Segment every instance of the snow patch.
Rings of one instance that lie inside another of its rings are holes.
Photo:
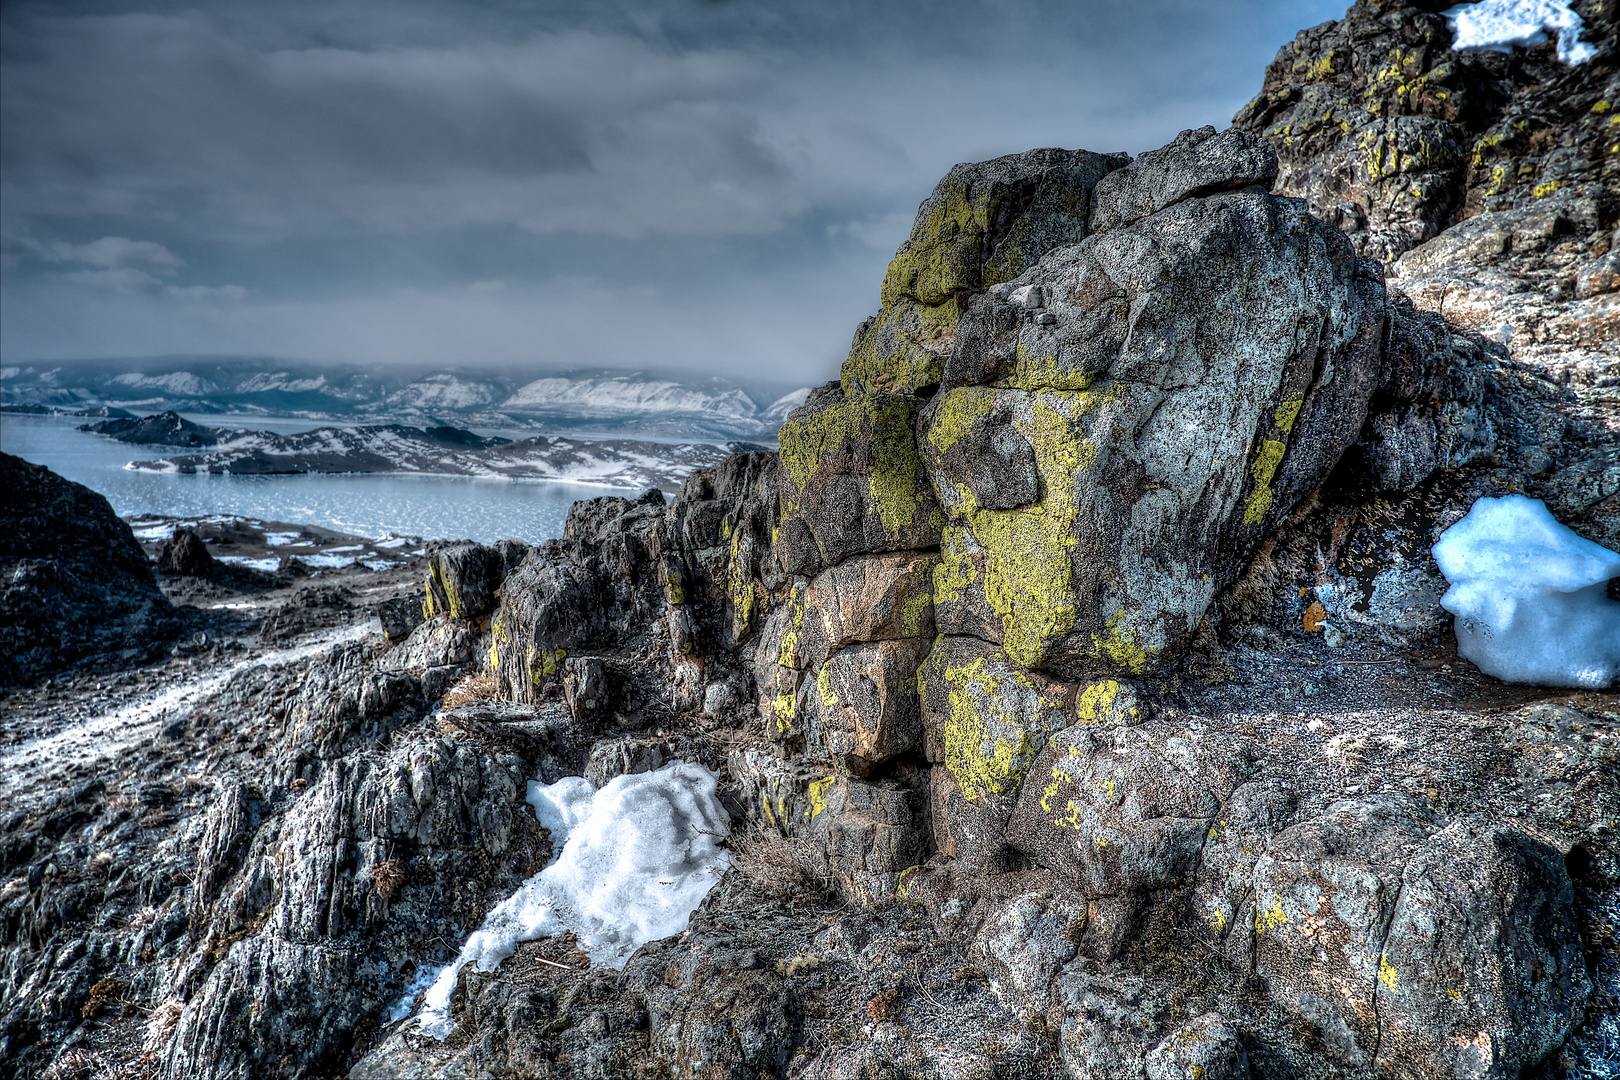
[[[1601,689],[1612,685],[1620,674],[1620,604],[1606,598],[1606,582],[1620,574],[1620,554],[1585,539],[1555,519],[1541,500],[1513,495],[1478,500],[1463,519],[1444,532],[1431,551],[1450,585],[1440,604],[1454,615],[1459,654],[1490,675],[1508,682]]]
[[[428,992],[419,1022],[422,1033],[443,1040],[454,1028],[448,1002],[460,969],[471,962],[481,971],[493,971],[522,942],[572,931],[593,964],[620,970],[641,944],[680,933],[705,895],[730,865],[729,854],[721,845],[729,832],[729,818],[716,796],[717,777],[699,764],[677,761],[652,772],[617,777],[597,792],[582,778],[567,778],[550,785],[530,783],[528,798],[542,824],[552,831],[554,844],[564,836],[560,856],[489,913],[482,927],[469,938],[457,959],[443,969]]]
[[[244,556],[214,555],[216,561],[268,572],[274,572],[279,568],[280,562],[279,557],[256,558]]]
[[[1568,3],[1557,0],[1483,0],[1479,3],[1458,5],[1444,12],[1450,24],[1454,37],[1452,48],[1458,51],[1489,51],[1510,52],[1513,46],[1534,46],[1547,41],[1549,30],[1557,33],[1559,60],[1574,66],[1590,59],[1597,53],[1594,46],[1578,41],[1584,25],[1581,16],[1572,10]]]

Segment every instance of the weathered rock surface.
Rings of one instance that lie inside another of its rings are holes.
[[[963,325],[988,324],[973,342],[985,357],[975,361],[965,341],[954,358],[978,385],[956,385],[954,367],[923,418],[921,444],[948,521],[937,585],[938,621],[990,637],[1025,667],[1049,666],[1071,678],[1106,670],[1138,675],[1172,662],[1195,632],[1215,594],[1235,578],[1246,552],[1323,480],[1359,432],[1380,371],[1385,302],[1378,269],[1356,257],[1341,235],[1311,218],[1302,205],[1255,191],[1191,198],[1052,254],[1014,284],[1039,291],[1040,310],[995,292],[969,309]],[[1008,472],[1000,454],[981,466],[956,446],[983,416],[998,430],[1009,426],[1031,447],[1039,497],[1012,509],[979,505],[973,476]],[[1138,179],[1136,162],[1108,176],[1122,199],[1157,200],[1164,170],[1150,162]],[[1236,133],[1227,140],[1252,157],[1270,156],[1264,144]],[[1211,185],[1220,188],[1229,169],[1211,167]],[[1184,174],[1197,160],[1173,163]]]
[[[116,517],[104,496],[12,455],[0,455],[0,573],[0,686],[34,681],[89,657],[117,665],[151,657],[162,641],[180,631],[182,622],[154,582],[151,565],[126,523]]]

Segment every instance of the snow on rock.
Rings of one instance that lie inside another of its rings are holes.
[[[456,960],[442,970],[427,993],[419,1027],[423,1033],[442,1040],[454,1029],[448,1002],[461,967],[472,962],[481,971],[493,971],[521,942],[571,931],[594,964],[621,969],[640,944],[680,933],[705,895],[729,866],[729,853],[721,846],[729,832],[729,819],[716,795],[717,777],[699,764],[677,761],[651,772],[619,776],[596,792],[583,778],[566,778],[550,785],[531,783],[526,797],[562,854],[488,914],[482,927],[469,938]]]
[[[1444,532],[1431,551],[1451,587],[1440,600],[1443,607],[1455,615],[1459,654],[1491,676],[1512,682],[1600,689],[1612,685],[1620,674],[1620,604],[1606,598],[1606,582],[1620,574],[1620,555],[1580,536],[1556,520],[1542,501],[1513,495],[1477,501],[1464,518]]]
[[[1556,0],[1483,0],[1479,3],[1459,5],[1444,11],[1454,34],[1453,50],[1481,50],[1509,52],[1513,46],[1532,46],[1546,42],[1549,30],[1557,33],[1559,60],[1572,65],[1591,59],[1596,53],[1594,46],[1579,41],[1579,35],[1584,27],[1583,19],[1567,3]]]

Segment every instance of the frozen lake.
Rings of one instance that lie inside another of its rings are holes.
[[[269,476],[238,476],[138,473],[122,468],[130,460],[160,456],[161,448],[131,445],[74,429],[90,421],[80,417],[0,414],[0,450],[43,465],[108,497],[116,513],[185,516],[232,514],[293,523],[312,524],[372,538],[390,532],[434,539],[469,539],[487,543],[510,537],[532,542],[561,536],[569,505],[575,501],[610,494],[634,496],[635,492],[582,485],[473,478],[378,474]],[[323,426],[323,422],[298,419],[225,417],[193,414],[186,417],[204,425],[295,432]]]

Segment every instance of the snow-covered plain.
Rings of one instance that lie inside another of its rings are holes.
[[[565,778],[552,785],[530,782],[528,800],[561,854],[488,914],[483,926],[469,938],[458,957],[441,971],[428,990],[418,1023],[423,1033],[442,1040],[454,1029],[448,1003],[461,968],[472,962],[481,971],[493,971],[522,942],[572,931],[593,964],[620,969],[641,944],[680,933],[706,894],[730,866],[729,854],[722,845],[729,832],[729,818],[716,796],[717,776],[698,764],[678,760],[653,772],[619,776],[598,791],[582,778]]]
[[[1454,34],[1453,50],[1510,52],[1513,46],[1526,47],[1541,44],[1548,39],[1549,31],[1556,33],[1558,58],[1565,63],[1573,65],[1585,62],[1596,54],[1596,47],[1578,40],[1584,25],[1581,16],[1560,0],[1484,0],[1478,3],[1457,5],[1444,12]]]
[[[1620,554],[1587,540],[1556,520],[1541,500],[1513,495],[1478,500],[1464,518],[1444,532],[1432,549],[1437,564],[1451,586],[1440,604],[1454,615],[1459,654],[1490,675],[1509,682],[1598,689],[1610,686],[1620,677],[1620,604],[1606,597],[1606,582],[1620,575]]]

